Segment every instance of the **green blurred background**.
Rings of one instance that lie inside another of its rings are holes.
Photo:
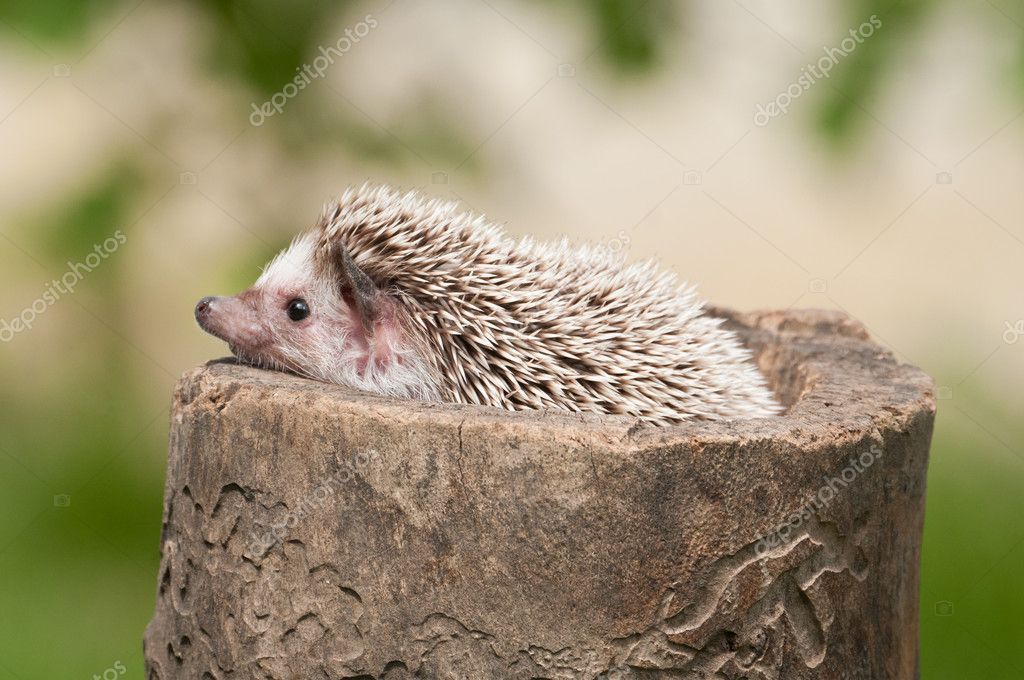
[[[1020,2],[923,0],[770,3],[766,1],[495,0],[346,2],[266,0],[6,0],[0,14],[0,322],[32,317],[32,328],[0,335],[0,679],[142,677],[141,636],[154,605],[168,409],[173,383],[181,371],[227,350],[193,326],[192,306],[201,295],[236,291],[253,281],[267,258],[315,218],[323,201],[350,184],[368,180],[412,187],[485,211],[515,234],[560,235],[627,248],[631,259],[657,257],[717,303],[743,308],[804,306],[841,308],[866,323],[877,341],[936,377],[939,403],[928,490],[920,612],[922,678],[1023,678],[1024,612],[1024,399],[1024,220],[1024,9]],[[882,25],[766,125],[755,124],[754,114],[874,14]],[[253,126],[251,112],[359,23],[375,24],[279,112]],[[118,231],[127,238],[65,294],[46,300],[46,289]]]

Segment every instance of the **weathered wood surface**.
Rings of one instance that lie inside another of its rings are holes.
[[[927,457],[934,413],[931,380],[869,341],[859,324],[832,312],[730,314],[788,409],[786,416],[763,420],[653,428],[618,418],[502,412],[482,408],[394,401],[227,362],[215,362],[184,375],[174,396],[156,612],[144,636],[149,678],[448,679],[625,679],[716,678],[908,680],[916,676],[918,571]]]

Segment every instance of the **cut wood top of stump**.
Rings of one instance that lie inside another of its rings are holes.
[[[178,382],[175,398],[179,406],[194,407],[227,408],[233,399],[246,398],[277,401],[284,407],[310,408],[344,415],[373,413],[380,417],[415,424],[461,424],[474,419],[478,425],[517,430],[522,436],[572,440],[581,445],[592,439],[606,446],[615,442],[625,450],[670,445],[677,442],[744,445],[769,439],[780,440],[785,446],[810,451],[820,447],[823,440],[837,442],[860,439],[876,430],[905,430],[912,419],[935,414],[934,389],[932,379],[916,367],[897,361],[892,353],[872,341],[863,325],[840,312],[821,310],[760,311],[741,313],[712,307],[708,313],[725,319],[725,326],[734,331],[752,351],[758,365],[786,410],[782,415],[766,418],[708,422],[702,421],[663,427],[648,426],[630,417],[548,411],[508,411],[487,407],[385,398],[276,371],[262,370],[222,358],[187,372]]]

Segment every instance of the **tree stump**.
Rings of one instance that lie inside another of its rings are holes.
[[[719,678],[909,680],[917,675],[918,574],[927,458],[934,415],[931,379],[872,343],[860,325],[839,313],[808,311],[737,314],[715,309],[744,338],[788,411],[778,418],[656,428],[618,417],[521,412],[386,399],[221,360],[189,372],[178,383],[173,404],[157,603],[144,643],[148,677],[400,680],[416,678],[482,680]]]

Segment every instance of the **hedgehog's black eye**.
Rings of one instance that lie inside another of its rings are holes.
[[[287,312],[290,319],[295,322],[301,321],[310,315],[310,309],[306,301],[300,297],[292,300],[288,303]]]

